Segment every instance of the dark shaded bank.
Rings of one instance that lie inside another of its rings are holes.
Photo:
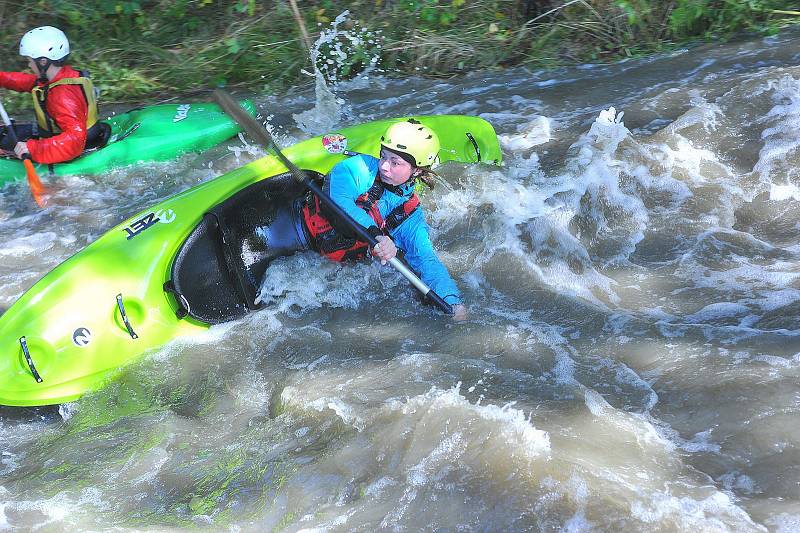
[[[350,11],[338,26],[343,31],[320,48],[317,64],[329,78],[346,78],[374,65],[388,73],[445,76],[471,71],[523,65],[537,68],[606,61],[650,53],[694,41],[725,39],[740,32],[776,33],[782,27],[800,20],[800,2],[765,0],[735,2],[728,0],[421,0],[321,0],[296,2],[300,18],[291,10],[291,1],[263,2],[252,0],[66,0],[21,2],[0,2],[0,19],[4,27],[0,40],[4,58],[0,69],[11,70],[25,67],[17,52],[18,40],[28,28],[50,24],[64,29],[73,41],[73,63],[90,70],[107,103],[152,100],[191,94],[211,86],[228,85],[258,92],[274,91],[309,80],[303,70],[310,66],[307,43],[315,40],[343,11]],[[2,95],[16,109],[27,108],[29,102],[20,95]]]

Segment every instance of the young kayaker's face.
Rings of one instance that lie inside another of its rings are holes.
[[[414,169],[411,164],[398,155],[382,147],[380,154],[379,170],[380,175],[383,182],[396,186],[405,183],[412,176]]]

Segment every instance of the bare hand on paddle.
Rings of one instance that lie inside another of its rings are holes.
[[[384,265],[390,260],[396,256],[397,249],[392,239],[387,236],[378,236],[376,238],[377,242],[373,249],[373,255],[379,259],[382,265]]]
[[[26,142],[18,142],[14,148],[14,154],[20,159],[24,159],[26,154],[30,155]]]

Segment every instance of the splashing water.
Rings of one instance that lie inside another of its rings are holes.
[[[344,99],[336,96],[337,87],[345,80],[352,77],[352,70],[357,67],[353,63],[353,58],[358,57],[364,70],[356,75],[357,79],[366,80],[370,74],[377,70],[380,56],[380,47],[378,43],[378,35],[357,25],[353,29],[345,30],[339,27],[347,21],[349,10],[344,10],[331,24],[330,28],[323,30],[310,51],[310,56],[313,72],[308,74],[314,77],[315,108],[292,115],[301,130],[312,135],[318,135],[329,131],[339,124],[343,114],[347,114]]]

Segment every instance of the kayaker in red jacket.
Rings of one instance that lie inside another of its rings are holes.
[[[89,79],[65,63],[70,50],[66,35],[59,29],[47,25],[28,31],[20,41],[20,55],[27,57],[33,73],[13,72],[0,72],[0,87],[20,92],[31,92],[33,99],[34,110],[37,120],[35,124],[15,124],[15,131],[20,142],[13,146],[4,129],[0,127],[0,148],[21,158],[28,152],[35,162],[50,164],[72,160],[82,153],[88,145],[102,144],[103,128],[97,121],[97,108],[94,89]]]

